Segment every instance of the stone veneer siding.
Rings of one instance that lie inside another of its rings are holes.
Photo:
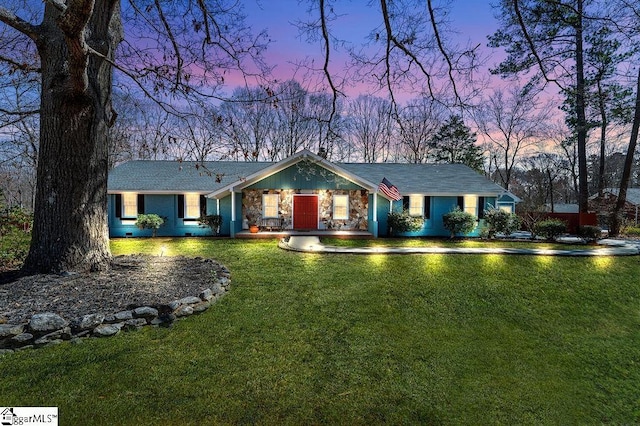
[[[368,227],[368,190],[317,190],[307,191],[282,189],[274,190],[249,189],[242,192],[242,212],[243,218],[258,220],[262,218],[262,194],[279,194],[279,216],[284,219],[284,229],[292,229],[293,225],[292,209],[293,205],[293,196],[297,194],[317,194],[318,196],[320,226],[328,230],[357,230],[366,231]],[[349,220],[333,220],[333,195],[344,195],[348,195],[349,201]]]

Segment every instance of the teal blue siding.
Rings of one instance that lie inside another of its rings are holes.
[[[145,194],[145,214],[157,214],[165,219],[165,223],[157,231],[157,236],[203,236],[212,235],[210,228],[203,226],[192,220],[185,220],[178,217],[178,204],[177,200],[178,194]],[[123,224],[121,219],[116,217],[115,206],[115,194],[110,194],[108,198],[109,229],[110,237],[148,237],[152,236],[152,230],[140,230],[133,224]],[[216,200],[207,200],[207,214],[213,214],[215,211],[215,204],[209,203]]]
[[[290,189],[313,190],[320,190],[337,189],[352,190],[365,189],[352,182],[345,179],[314,163],[305,162],[301,162],[263,179],[246,188],[249,189]]]
[[[511,213],[515,213],[516,200],[508,194],[502,194],[495,202],[495,207],[497,208],[508,207],[511,211]]]
[[[431,205],[430,218],[425,220],[423,228],[419,231],[401,234],[401,236],[413,237],[418,236],[441,237],[449,236],[449,232],[444,226],[442,218],[444,214],[448,213],[457,207],[457,196],[439,197],[431,196]],[[479,206],[479,208],[486,209],[496,204],[496,197],[485,197],[485,202],[483,206]],[[402,211],[402,201],[393,201],[393,209],[396,213]],[[479,224],[472,233],[467,236],[479,236],[482,220],[480,220]],[[387,227],[385,222],[384,234],[379,235],[386,235]],[[381,213],[379,211],[379,222]],[[386,213],[385,218],[386,221]]]
[[[226,236],[231,235],[231,197],[232,196],[228,195],[223,198],[219,200],[220,212],[221,217],[222,215],[222,224],[220,234]]]
[[[154,213],[166,218],[166,222],[158,231],[158,236],[207,236],[213,234],[209,228],[178,218],[178,207],[177,194],[146,194],[145,199],[145,213]],[[457,196],[448,197],[431,197],[430,208],[430,219],[425,220],[424,228],[417,232],[403,234],[403,236],[424,236],[445,237],[450,234],[443,226],[442,216],[456,207],[457,203]],[[242,193],[235,193],[236,201],[236,218],[232,222],[231,211],[231,196],[229,195],[219,200],[220,210],[223,220],[220,235],[234,235],[242,230]],[[141,230],[132,224],[125,224],[115,215],[115,194],[109,194],[108,203],[109,228],[111,237],[147,237],[152,235],[152,230]],[[390,201],[383,197],[377,195],[377,233],[373,219],[373,194],[369,194],[368,219],[369,226],[368,230],[374,235],[382,237],[388,236],[388,229],[387,216],[390,206]],[[492,197],[486,197],[484,206],[478,206],[485,209],[495,206],[502,201]],[[208,199],[206,210],[207,214],[216,214],[216,200]],[[393,211],[402,211],[402,201],[393,201]],[[480,229],[479,225],[469,236],[478,236]]]
[[[383,237],[388,235],[388,214],[390,210],[390,202],[385,198],[377,195],[377,207],[378,229],[378,236]]]
[[[165,219],[164,225],[159,228],[157,234],[159,236],[170,236],[175,235],[175,229],[177,225],[176,213],[175,215],[174,210],[176,204],[174,195],[145,195],[145,214],[157,214]],[[140,230],[146,236],[151,236],[151,230]]]

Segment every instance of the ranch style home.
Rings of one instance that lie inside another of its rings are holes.
[[[137,215],[155,213],[165,218],[165,223],[157,232],[157,236],[212,236],[212,231],[197,220],[202,216],[216,214],[223,217],[219,234],[234,237],[247,235],[249,224],[257,224],[261,230],[282,233],[302,232],[355,234],[379,237],[388,235],[387,216],[390,211],[408,210],[411,215],[425,218],[423,229],[405,236],[448,236],[449,232],[443,227],[442,215],[458,207],[476,216],[480,225],[485,209],[494,207],[513,212],[519,198],[462,164],[334,163],[305,149],[279,162],[244,162],[222,161],[200,163],[171,161],[131,161],[117,166],[110,172],[108,182],[108,203],[109,231],[111,237],[151,236],[151,229],[140,230],[135,225]],[[390,196],[379,187],[383,180],[400,192],[399,196]],[[472,235],[478,235],[478,225]]]

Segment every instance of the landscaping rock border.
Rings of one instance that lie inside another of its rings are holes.
[[[113,313],[96,312],[71,319],[64,318],[56,313],[48,312],[33,314],[26,323],[16,324],[0,323],[0,355],[30,348],[38,348],[50,345],[60,344],[65,341],[79,342],[83,338],[95,337],[97,338],[114,336],[123,331],[137,330],[145,326],[171,326],[173,322],[180,318],[203,312],[207,309],[228,291],[231,283],[230,274],[225,268],[223,272],[218,272],[215,282],[196,296],[189,296],[163,304],[148,306],[131,305],[125,310]]]

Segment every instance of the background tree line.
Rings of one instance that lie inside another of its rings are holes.
[[[576,203],[578,190],[577,153],[568,126],[553,120],[553,108],[532,85],[522,87],[512,84],[506,88],[493,90],[475,107],[468,110],[465,119],[455,110],[427,98],[413,99],[397,106],[397,116],[389,99],[371,95],[340,99],[329,133],[326,118],[331,114],[331,94],[313,93],[292,79],[272,89],[261,87],[236,89],[228,100],[196,110],[180,118],[145,98],[118,91],[113,100],[121,118],[110,130],[110,167],[129,160],[240,161],[278,161],[304,148],[316,152],[322,147],[331,161],[346,162],[465,163],[523,198],[522,210],[550,209],[555,204]],[[35,186],[38,145],[38,120],[29,114],[12,124],[22,129],[3,141],[0,164],[3,193],[7,203],[32,209]],[[602,188],[615,188],[620,182],[625,160],[624,125],[607,132],[604,158],[601,153],[602,139],[596,125],[588,144],[588,172],[589,194],[596,194]],[[640,156],[634,156],[631,186],[640,186]]]

